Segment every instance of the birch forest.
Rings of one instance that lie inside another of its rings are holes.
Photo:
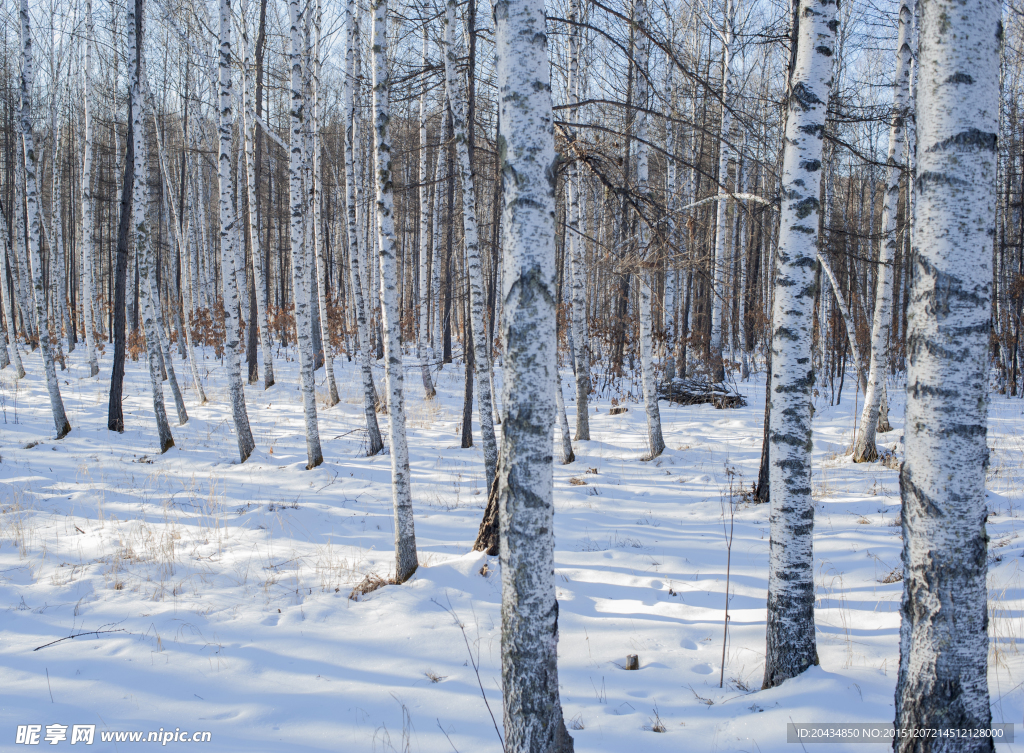
[[[1024,106],[1024,6],[992,0],[192,0],[3,0],[0,25],[0,673],[12,702],[0,708],[1,738],[20,744],[203,742],[208,750],[471,751],[788,751],[805,742],[852,750],[871,740],[901,751],[1010,751],[1024,711],[1024,544],[1016,529],[1024,499]]]

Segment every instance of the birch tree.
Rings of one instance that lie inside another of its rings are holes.
[[[769,431],[770,453],[770,549],[767,615],[767,647],[763,688],[774,687],[818,663],[815,636],[812,534],[814,506],[811,494],[811,392],[814,382],[811,351],[815,289],[814,268],[818,242],[820,174],[825,117],[832,80],[832,54],[837,28],[835,0],[802,0],[794,16],[797,49],[791,76],[783,161],[781,213],[772,314],[771,373]]]
[[[429,277],[428,273],[431,247],[428,161],[427,138],[427,82],[425,78],[419,99],[419,201],[419,257],[418,280],[417,353],[420,364],[422,381],[426,398],[431,399],[437,395],[430,374],[427,344],[428,332]],[[422,63],[425,69],[428,64],[428,31],[424,23],[422,46]]]
[[[396,559],[395,581],[402,584],[414,574],[418,566],[411,494],[409,452],[406,438],[396,252],[392,160],[392,148],[389,131],[390,111],[390,81],[387,60],[387,32],[388,0],[375,0],[373,4],[373,108],[375,143],[374,161],[376,174],[376,218],[380,271],[380,297],[388,398],[389,440],[391,457]]]
[[[245,176],[247,191],[247,214],[251,246],[252,264],[256,301],[258,336],[263,359],[263,373],[264,389],[268,389],[275,384],[275,379],[267,316],[266,282],[258,223],[256,185],[256,166],[255,151],[256,129],[254,90],[246,13],[241,13],[244,56],[242,93],[243,97],[243,130],[245,158]]]
[[[232,197],[233,185],[231,171],[233,115],[232,54],[232,14],[230,0],[220,0],[218,103],[218,142],[220,246],[225,322],[225,360],[228,379],[229,394],[240,459],[244,464],[255,447],[249,423],[241,374],[239,340],[239,299],[237,274],[241,271],[244,277],[244,266],[239,259],[239,237]]]
[[[10,273],[8,261],[9,251],[9,245],[8,240],[10,236],[6,219],[0,207],[0,296],[3,306],[3,313],[6,319],[6,346],[10,351],[9,362],[14,368],[16,376],[19,380],[26,375],[17,345],[17,336],[15,324],[16,318],[16,309],[14,301],[6,282]]]
[[[900,473],[903,543],[903,595],[901,607],[900,664],[895,699],[897,728],[984,729],[992,726],[987,677],[988,640],[986,499],[985,476],[989,455],[986,439],[987,424],[992,271],[991,248],[995,223],[1001,5],[993,0],[922,0],[917,97],[917,161],[913,273],[907,321],[907,361],[906,456]],[[939,738],[927,749],[911,737],[897,739],[895,751],[993,751],[992,737],[954,738]]]
[[[589,393],[591,388],[590,355],[587,327],[586,278],[584,238],[580,231],[581,180],[577,160],[572,160],[569,165],[569,174],[567,187],[569,211],[567,232],[570,251],[570,264],[572,313],[571,330],[575,347],[573,353],[576,381],[576,403],[577,409],[575,441],[590,441],[589,414]],[[570,6],[569,69],[568,94],[570,106],[569,122],[576,125],[581,86],[580,78],[581,26],[580,0],[571,0]]]
[[[83,114],[84,148],[82,167],[82,251],[81,290],[83,322],[90,376],[96,376],[99,370],[95,344],[95,325],[94,321],[95,301],[93,282],[96,277],[94,267],[94,249],[95,201],[92,188],[93,138],[93,128],[92,124],[94,108],[92,71],[93,65],[95,32],[92,9],[92,0],[85,0],[86,44],[83,72]]]
[[[470,293],[471,342],[466,345],[473,347],[473,360],[477,394],[477,401],[485,466],[486,488],[490,489],[494,478],[497,453],[493,419],[493,403],[490,382],[490,351],[484,317],[484,305],[483,276],[479,248],[474,179],[469,153],[468,130],[473,125],[467,124],[465,102],[462,95],[462,77],[457,75],[456,67],[461,46],[455,41],[462,36],[455,33],[456,0],[447,0],[445,27],[445,62],[446,90],[452,113],[456,151],[460,172],[462,194],[463,238]]]
[[[358,348],[358,356],[363,388],[363,408],[368,439],[368,456],[374,456],[384,448],[376,416],[376,392],[374,386],[371,363],[369,327],[367,319],[367,306],[360,277],[360,260],[363,256],[357,216],[357,198],[355,172],[355,164],[357,152],[357,134],[354,101],[356,45],[359,39],[358,28],[358,14],[356,0],[346,0],[346,34],[347,38],[343,98],[346,200],[346,223],[349,245],[349,261],[355,311]]]
[[[291,92],[289,177],[290,231],[294,310],[304,414],[307,455],[307,469],[315,468],[323,462],[316,406],[310,306],[309,271],[306,263],[305,234],[306,197],[303,188],[303,173],[305,154],[304,122],[306,117],[305,100],[303,91],[302,30],[306,8],[300,9],[298,0],[289,0],[290,38],[289,59]]]
[[[640,228],[639,255],[641,267],[637,275],[639,286],[639,330],[642,386],[647,424],[648,460],[660,455],[665,449],[656,388],[653,359],[653,315],[652,276],[648,259],[651,230],[644,219],[640,217]],[[648,197],[650,193],[649,173],[648,118],[647,110],[649,97],[648,75],[649,59],[649,41],[646,35],[638,32],[634,50],[634,56],[638,70],[636,81],[638,110],[636,116],[637,162],[637,189],[641,197]],[[646,0],[636,0],[634,7],[635,21],[645,31],[650,25],[649,13]]]
[[[43,268],[40,247],[41,223],[37,175],[38,167],[33,135],[32,118],[32,96],[34,81],[34,49],[28,5],[28,0],[21,0],[20,8],[22,59],[19,120],[21,127],[21,157],[24,161],[26,220],[32,267],[32,282],[37,333],[57,439],[61,439],[72,430],[66,416],[57,378],[51,347],[49,329],[47,318]],[[25,236],[18,234],[18,240]]]
[[[888,367],[889,339],[892,318],[891,309],[892,300],[893,264],[900,239],[897,232],[897,214],[900,195],[900,179],[905,158],[906,134],[905,126],[908,115],[912,51],[910,47],[910,28],[914,12],[915,0],[903,0],[900,4],[896,64],[896,76],[893,88],[893,109],[889,137],[886,187],[883,202],[881,229],[882,234],[877,263],[877,285],[870,351],[870,365],[862,415],[853,456],[854,462],[872,462],[878,458],[875,440],[880,408],[885,388],[885,373]]]
[[[731,136],[734,92],[733,50],[736,16],[736,0],[725,0],[723,28],[720,33],[723,52],[722,75],[722,108],[718,168],[718,179],[723,188],[718,192],[721,196],[717,202],[713,280],[710,351],[712,378],[719,383],[725,380],[723,357],[723,316],[726,303],[724,286],[726,265],[726,246],[728,207],[728,197],[724,194],[732,151],[729,144]]]
[[[544,0],[497,0],[494,5],[497,89],[500,93],[498,146],[502,184],[503,333],[505,345],[503,406],[505,413],[497,479],[502,589],[502,680],[506,753],[570,753],[574,744],[565,727],[559,697],[557,664],[558,612],[554,581],[553,472],[552,443],[556,404],[555,186],[556,160]]]

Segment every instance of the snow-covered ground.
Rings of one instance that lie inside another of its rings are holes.
[[[189,424],[173,428],[176,448],[158,455],[146,370],[129,361],[125,386],[125,434],[106,431],[110,349],[97,379],[90,379],[79,349],[59,377],[73,433],[55,443],[38,353],[24,355],[28,378],[16,383],[9,368],[0,373],[0,747],[13,750],[17,725],[96,724],[95,750],[131,750],[131,743],[100,742],[101,731],[206,730],[213,734],[203,751],[500,751],[500,581],[496,559],[469,552],[485,503],[481,450],[459,448],[463,367],[448,365],[439,376],[439,400],[426,404],[416,370],[406,376],[414,502],[421,567],[412,581],[351,600],[350,591],[371,570],[386,576],[394,558],[389,457],[366,458],[355,365],[337,361],[342,404],[319,413],[325,464],[307,472],[296,364],[278,353],[276,387],[245,390],[257,451],[239,466],[222,367],[211,355],[202,366],[211,403],[199,407],[187,388]],[[769,511],[741,498],[756,477],[762,438],[763,377],[738,385],[750,402],[738,411],[661,404],[667,451],[654,462],[643,462],[643,409],[609,416],[610,392],[592,402],[592,442],[575,444],[576,462],[555,468],[556,574],[560,611],[559,674],[564,712],[579,751],[788,751],[787,722],[891,722],[898,660],[899,599],[900,541],[898,472],[881,464],[853,465],[845,454],[855,422],[851,379],[838,408],[819,398],[815,422],[816,568],[819,666],[774,690],[762,691]],[[1024,503],[1024,402],[993,395],[990,425],[990,633],[990,682],[994,722],[1021,722],[1024,713],[1022,619],[1020,509]],[[724,687],[720,688],[726,595],[726,522],[730,500],[735,500]],[[879,440],[892,449],[902,434],[903,395],[892,388],[892,431]],[[570,425],[575,422],[570,373],[564,373]],[[641,670],[624,671],[626,654],[639,654]]]

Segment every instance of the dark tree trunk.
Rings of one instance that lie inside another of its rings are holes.
[[[465,379],[461,445],[462,448],[468,448],[473,446],[472,426],[473,390],[475,362],[474,349],[472,345],[472,331],[470,317],[464,315],[465,329],[464,357],[465,363]]]
[[[123,432],[124,428],[122,398],[124,372],[126,328],[126,283],[128,260],[128,243],[132,188],[134,180],[134,153],[131,97],[128,96],[128,129],[117,238],[112,336],[114,340],[114,353],[108,407],[108,430]]]

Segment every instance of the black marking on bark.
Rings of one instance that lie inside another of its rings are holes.
[[[985,151],[995,151],[997,142],[997,134],[974,128],[970,128],[933,145],[926,150],[929,153],[947,150],[952,147],[969,148],[975,148]]]
[[[974,79],[970,75],[961,72],[957,72],[946,79],[943,83],[951,84],[974,84]]]

